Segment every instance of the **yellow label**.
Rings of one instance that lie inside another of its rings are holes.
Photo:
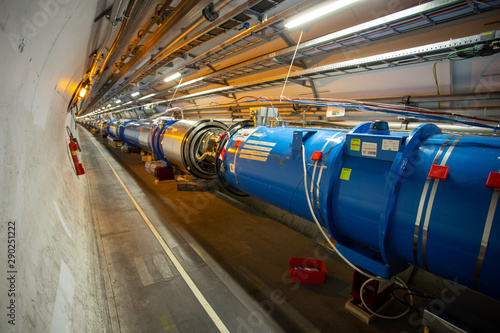
[[[360,151],[361,145],[361,141],[362,140],[353,138],[352,140],[351,138],[350,150],[359,151]]]
[[[340,179],[345,180],[347,180],[347,182],[350,178],[350,176],[352,169],[346,168],[342,168],[341,175],[340,174]]]

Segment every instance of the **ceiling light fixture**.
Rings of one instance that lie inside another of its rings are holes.
[[[140,95],[140,92],[135,92],[131,94],[132,97],[136,97],[136,96]]]
[[[332,12],[340,9],[350,4],[351,4],[356,2],[360,0],[340,0],[332,2],[325,5],[311,11],[306,12],[303,14],[295,18],[293,18],[288,22],[285,25],[286,28],[290,29],[302,24],[313,20]]]
[[[180,77],[181,76],[180,72],[177,72],[169,76],[164,79],[165,82],[168,82]]]
[[[87,90],[85,87],[82,87],[79,93],[79,95],[81,98],[85,97]]]
[[[141,100],[152,97],[157,94],[155,93],[151,93],[153,94],[150,94],[146,96],[140,98],[139,100]]]
[[[117,104],[121,103],[121,100],[119,99],[114,102]]]

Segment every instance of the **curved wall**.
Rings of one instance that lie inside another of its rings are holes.
[[[108,5],[106,1],[44,0],[36,1],[23,0],[19,1],[3,1],[0,5],[0,68],[2,75],[0,82],[0,111],[2,119],[0,126],[0,187],[2,192],[0,206],[0,309],[0,332],[96,332],[105,330],[109,323],[94,231],[86,176],[76,176],[68,149],[67,125],[77,134],[72,117],[66,110],[72,95],[83,75],[93,47],[89,42],[91,31],[102,23],[93,24],[94,17]],[[8,261],[7,241],[15,244],[15,261]],[[13,264],[12,269],[5,270],[7,263]],[[15,221],[15,236],[11,233],[13,225]]]

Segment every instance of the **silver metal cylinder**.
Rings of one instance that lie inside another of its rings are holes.
[[[169,126],[165,132],[161,144],[162,151],[167,160],[174,166],[183,171],[188,172],[198,177],[206,179],[212,179],[216,177],[214,160],[216,146],[215,141],[227,128],[225,124],[221,122],[213,120],[202,120],[198,121],[186,120],[180,120]]]
[[[138,136],[138,140],[140,145],[143,150],[149,153],[153,153],[152,152],[150,144],[150,133],[152,125],[152,121],[146,121],[139,124],[142,128]]]

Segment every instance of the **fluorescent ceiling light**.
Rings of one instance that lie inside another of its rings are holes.
[[[108,104],[107,107],[108,108],[112,106],[111,104]]]
[[[114,102],[117,104],[121,103],[121,100],[119,99]]]
[[[151,93],[153,94],[150,94],[146,96],[139,98],[139,100],[141,100],[152,97],[157,94],[155,93]]]
[[[340,0],[331,2],[321,7],[305,13],[297,17],[292,19],[284,25],[289,29],[318,18],[332,12],[342,8],[350,4],[351,4],[356,2],[360,0]]]
[[[132,97],[136,97],[136,96],[140,95],[140,92],[135,92],[131,94]]]
[[[131,101],[125,103],[122,105],[127,105],[133,102]]]
[[[180,77],[181,76],[180,72],[176,72],[178,73],[175,73],[169,76],[164,79],[165,82],[168,82]]]

